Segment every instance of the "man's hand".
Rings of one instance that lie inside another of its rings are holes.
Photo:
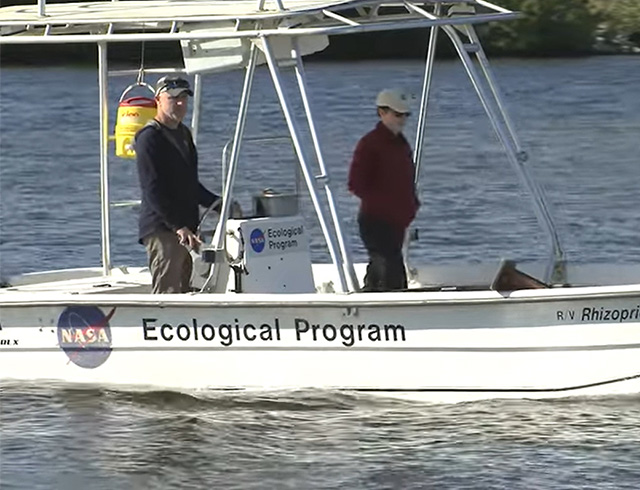
[[[243,217],[243,213],[240,205],[236,200],[232,200],[230,210],[230,217],[238,219]]]
[[[183,227],[176,231],[180,243],[189,249],[191,249],[197,252],[202,242],[189,228]]]

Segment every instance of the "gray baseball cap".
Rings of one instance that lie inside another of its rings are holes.
[[[166,92],[175,97],[185,92],[189,95],[193,97],[193,92],[190,87],[189,81],[179,76],[168,75],[159,79],[156,84],[155,93],[156,97],[163,92]]]

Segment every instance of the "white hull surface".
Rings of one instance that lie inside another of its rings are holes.
[[[40,380],[178,389],[318,389],[347,390],[438,402],[500,397],[535,398],[632,393],[640,391],[640,285],[609,287],[586,287],[517,291],[507,295],[494,291],[363,293],[354,295],[314,294],[282,295],[190,295],[26,293],[6,290],[0,298],[0,372],[3,379]]]

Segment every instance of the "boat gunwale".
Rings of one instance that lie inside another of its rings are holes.
[[[318,307],[335,307],[346,308],[379,307],[389,308],[444,305],[466,305],[507,303],[512,304],[604,299],[640,296],[640,283],[620,286],[583,286],[534,289],[501,292],[488,289],[469,291],[414,292],[410,290],[382,293],[334,293],[266,294],[229,293],[222,295],[218,293],[194,293],[174,295],[155,295],[148,293],[130,293],[124,297],[123,293],[98,293],[30,292],[10,291],[9,287],[5,296],[0,289],[0,307],[23,307],[83,305],[101,305],[150,307],[196,307],[200,308],[219,307],[240,307],[244,308],[283,307],[299,308]],[[37,296],[47,296],[41,299]]]

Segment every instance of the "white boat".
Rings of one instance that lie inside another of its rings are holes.
[[[640,268],[627,265],[568,264],[543,195],[528,173],[528,157],[515,134],[474,26],[480,23],[510,19],[518,14],[484,1],[268,0],[247,1],[151,0],[50,4],[40,0],[37,5],[0,8],[0,41],[1,45],[95,43],[98,51],[100,143],[102,234],[102,267],[45,271],[9,278],[0,290],[0,380],[54,381],[147,388],[230,390],[329,389],[431,401],[457,401],[496,397],[533,398],[640,393]],[[451,266],[409,264],[410,286],[405,292],[367,293],[358,291],[366,264],[353,264],[345,241],[312,111],[314,94],[308,94],[302,56],[326,48],[330,36],[430,27],[414,154],[419,173],[438,30],[450,38],[514,170],[531,196],[538,220],[548,236],[549,258],[545,263],[518,264],[511,260],[487,264]],[[196,257],[195,293],[175,295],[151,295],[149,271],[144,267],[112,266],[110,250],[110,197],[107,175],[110,148],[107,49],[114,43],[162,40],[182,43],[185,71],[196,79],[192,128],[197,136],[202,89],[207,73],[235,68],[246,72],[233,141],[228,154],[223,208],[214,235],[201,256]],[[332,263],[312,264],[309,251],[309,226],[295,210],[295,199],[287,195],[266,195],[255,202],[267,208],[258,216],[232,220],[229,214],[256,64],[267,64]],[[301,118],[292,110],[291,97],[283,84],[284,68],[292,69],[306,114]],[[312,136],[310,148],[305,145],[301,127]]]

